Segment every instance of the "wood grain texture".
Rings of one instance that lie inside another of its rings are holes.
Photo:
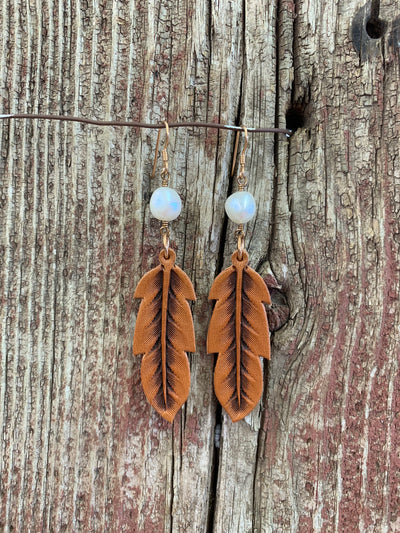
[[[175,265],[176,253],[172,250],[168,250],[168,257],[163,249],[159,255],[160,265],[144,275],[135,290],[134,297],[142,299],[137,316],[133,341],[133,355],[143,354],[141,372],[143,389],[149,402],[163,418],[171,422],[187,399],[190,388],[190,372],[187,351],[195,352],[195,343],[193,321],[188,300],[196,300],[192,283],[185,273]]]
[[[178,263],[194,282],[197,299],[192,308],[198,353],[189,358],[192,386],[187,402],[171,426],[153,412],[140,388],[140,360],[132,356],[132,337],[139,304],[132,297],[140,277],[156,265],[159,247],[158,227],[151,219],[147,203],[155,185],[149,181],[157,132],[45,122],[9,121],[0,124],[0,429],[0,529],[5,531],[230,532],[242,533],[376,531],[395,532],[400,529],[399,495],[400,401],[398,332],[400,323],[399,160],[399,3],[380,0],[380,17],[387,22],[387,32],[378,40],[364,34],[364,54],[358,53],[351,40],[353,19],[364,5],[363,0],[190,2],[95,1],[5,0],[0,11],[0,112],[43,112],[146,121],[193,120],[284,127],[286,113],[291,109],[300,127],[291,139],[251,134],[247,162],[248,190],[257,198],[257,217],[247,227],[247,246],[252,266],[265,279],[274,275],[290,308],[289,321],[272,335],[271,363],[264,363],[264,394],[260,406],[236,425],[219,409],[212,390],[213,365],[206,353],[206,333],[211,311],[207,293],[217,274],[227,265],[235,244],[232,223],[225,224],[223,204],[232,187],[229,175],[234,135],[212,130],[174,130],[169,147],[171,178],[183,200],[182,217],[174,224],[172,239]]]
[[[263,388],[262,369],[259,357],[270,358],[270,342],[266,311],[263,303],[271,304],[268,288],[261,276],[248,266],[249,254],[244,250],[240,259],[238,250],[232,254],[232,265],[218,275],[210,290],[209,298],[216,301],[207,334],[207,352],[218,354],[214,375],[214,390],[219,401],[234,422],[241,420],[252,411],[261,398]]]
[[[279,144],[276,156],[278,180],[286,185],[277,188],[277,210],[275,238],[270,254],[273,271],[287,292],[292,316],[285,328],[275,334],[268,378],[267,409],[262,425],[263,439],[258,451],[255,491],[255,531],[337,532],[346,531],[398,531],[400,522],[398,500],[399,490],[397,450],[399,445],[398,410],[400,392],[398,376],[399,355],[396,331],[399,323],[399,262],[398,223],[395,206],[400,182],[396,164],[399,152],[397,133],[399,126],[399,48],[393,46],[393,32],[400,13],[398,4],[380,1],[380,15],[389,25],[382,39],[372,39],[364,33],[368,54],[363,62],[351,40],[352,22],[364,2],[296,2],[280,2],[278,26],[279,91],[278,118],[282,122],[289,106],[298,110],[304,122],[286,146]]]

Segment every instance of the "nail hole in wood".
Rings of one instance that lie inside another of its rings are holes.
[[[305,124],[305,105],[301,104],[294,104],[286,113],[286,128],[292,130],[293,133],[300,128],[303,128]]]
[[[351,33],[354,47],[360,57],[360,63],[362,64],[369,58],[375,57],[380,51],[380,45],[379,40],[385,33],[388,26],[387,22],[379,18],[380,0],[368,0],[368,2],[357,11],[353,20]]]
[[[373,39],[377,39],[381,38],[384,34],[387,28],[387,23],[384,21],[380,19],[373,19],[371,18],[366,24],[366,31],[369,37]]]

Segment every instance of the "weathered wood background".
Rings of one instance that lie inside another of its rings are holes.
[[[359,0],[127,1],[97,0],[4,0],[0,20],[1,112],[38,112],[157,122],[167,119],[244,123],[250,126],[285,126],[285,119],[299,127],[291,139],[265,134],[251,135],[247,169],[250,190],[257,197],[258,215],[249,226],[247,243],[252,265],[269,280],[272,273],[282,288],[273,292],[278,323],[288,305],[289,320],[273,335],[272,361],[265,365],[265,392],[261,405],[247,419],[233,425],[217,405],[212,388],[213,357],[205,353],[206,330],[212,308],[206,296],[216,273],[227,263],[234,246],[231,224],[226,225],[222,204],[233,185],[229,175],[234,135],[214,130],[173,130],[170,146],[172,181],[184,200],[183,214],[172,226],[172,239],[179,263],[193,280],[198,298],[193,308],[198,350],[191,358],[192,387],[189,400],[171,427],[147,405],[139,380],[140,359],[130,353],[138,303],[133,301],[134,287],[143,273],[155,264],[160,246],[158,223],[150,218],[148,199],[159,180],[149,181],[157,131],[38,121],[1,121],[0,228],[1,427],[0,529],[6,532],[240,532],[400,532],[400,376],[399,372],[400,184],[399,136],[400,132],[400,5],[392,0],[381,0],[380,16],[387,24],[382,38],[377,24],[365,32],[371,6]]]

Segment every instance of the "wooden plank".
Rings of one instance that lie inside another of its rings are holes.
[[[155,265],[161,244],[157,222],[150,216],[148,201],[159,179],[150,180],[157,132],[43,122],[9,121],[0,124],[0,354],[1,358],[0,401],[0,530],[9,531],[262,532],[398,531],[399,527],[398,334],[399,317],[398,138],[400,121],[398,96],[400,15],[398,5],[382,0],[380,17],[388,23],[384,38],[370,39],[362,25],[359,52],[354,47],[353,21],[364,6],[359,1],[291,2],[141,2],[23,2],[9,0],[3,4],[0,29],[1,112],[36,111],[144,121],[191,120],[266,126],[285,126],[286,115],[300,126],[291,139],[251,134],[246,171],[258,207],[257,218],[248,225],[246,242],[252,264],[268,282],[277,284],[272,317],[282,324],[289,305],[289,321],[273,335],[272,362],[264,364],[265,392],[260,406],[243,421],[233,425],[217,405],[212,389],[213,357],[206,354],[205,339],[212,307],[207,294],[215,276],[228,262],[235,245],[232,225],[225,222],[224,201],[236,183],[229,177],[234,135],[214,130],[172,130],[169,154],[172,184],[183,197],[183,213],[171,226],[171,239],[179,264],[194,282],[197,298],[193,308],[198,353],[190,356],[192,384],[189,400],[171,427],[148,406],[140,384],[140,359],[131,356],[132,338],[138,305],[132,292],[143,273]]]
[[[263,417],[264,406],[261,402],[251,414],[241,421],[233,424],[226,413],[222,414],[222,429],[215,513],[213,528],[215,532],[232,531],[248,532],[253,531],[254,512],[254,482],[257,465],[257,456],[260,422]],[[276,89],[276,64],[275,60],[276,28],[276,8],[274,2],[254,2],[245,4],[245,12],[242,18],[243,30],[243,79],[241,93],[241,122],[247,125],[273,127],[275,123]],[[248,190],[254,195],[257,205],[257,216],[247,225],[246,246],[249,253],[250,265],[265,276],[271,272],[266,258],[272,234],[271,218],[274,207],[273,201],[275,181],[274,174],[274,141],[286,143],[285,138],[275,139],[273,135],[252,135],[249,140],[245,170],[248,181]],[[224,268],[230,264],[230,257],[236,247],[234,232],[237,226],[229,221],[224,249]],[[237,190],[236,175],[233,180],[233,190]]]
[[[280,235],[291,234],[292,249],[284,270],[289,273],[289,279],[279,272],[278,256],[274,248],[274,272],[287,289],[292,318],[284,329],[274,335],[274,357],[271,362],[268,389],[268,409],[262,429],[263,438],[258,457],[256,518],[258,531],[397,531],[399,522],[398,507],[395,502],[398,493],[397,462],[393,455],[393,446],[397,448],[398,354],[397,348],[399,267],[395,198],[398,185],[396,162],[399,147],[395,132],[399,126],[397,81],[399,72],[398,50],[393,47],[393,23],[399,15],[399,7],[388,2],[381,5],[381,17],[388,22],[388,30],[383,39],[373,40],[364,33],[367,55],[363,60],[354,48],[351,38],[352,22],[362,4],[348,1],[345,6],[332,1],[320,3],[281,2],[280,17],[279,59],[282,64],[279,113],[281,122],[289,106],[293,106],[304,123],[291,140],[288,154],[283,146],[278,161],[278,173],[287,176],[287,189],[282,197],[280,210],[289,214],[289,218],[276,218]],[[291,279],[295,257],[301,284]],[[303,304],[298,300],[299,291],[303,296]]]

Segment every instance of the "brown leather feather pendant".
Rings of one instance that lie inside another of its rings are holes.
[[[260,275],[248,266],[248,253],[243,249],[241,261],[237,250],[232,256],[232,265],[217,276],[210,290],[209,299],[217,299],[209,327],[207,341],[207,353],[219,353],[214,374],[214,385],[216,396],[231,418],[233,422],[239,421],[252,411],[261,398],[263,386],[262,369],[259,357],[270,358],[269,330],[266,312],[263,302],[270,304],[271,302],[268,289]]]
[[[160,265],[145,274],[138,284],[134,296],[143,299],[140,305],[135,328],[133,344],[133,355],[144,354],[142,361],[141,372],[142,385],[147,399],[162,417],[171,422],[188,397],[190,385],[190,373],[189,364],[186,352],[195,352],[195,342],[193,322],[191,311],[188,300],[196,300],[193,286],[189,278],[180,268],[175,265],[175,252],[169,248],[167,259],[163,249],[159,255]]]

